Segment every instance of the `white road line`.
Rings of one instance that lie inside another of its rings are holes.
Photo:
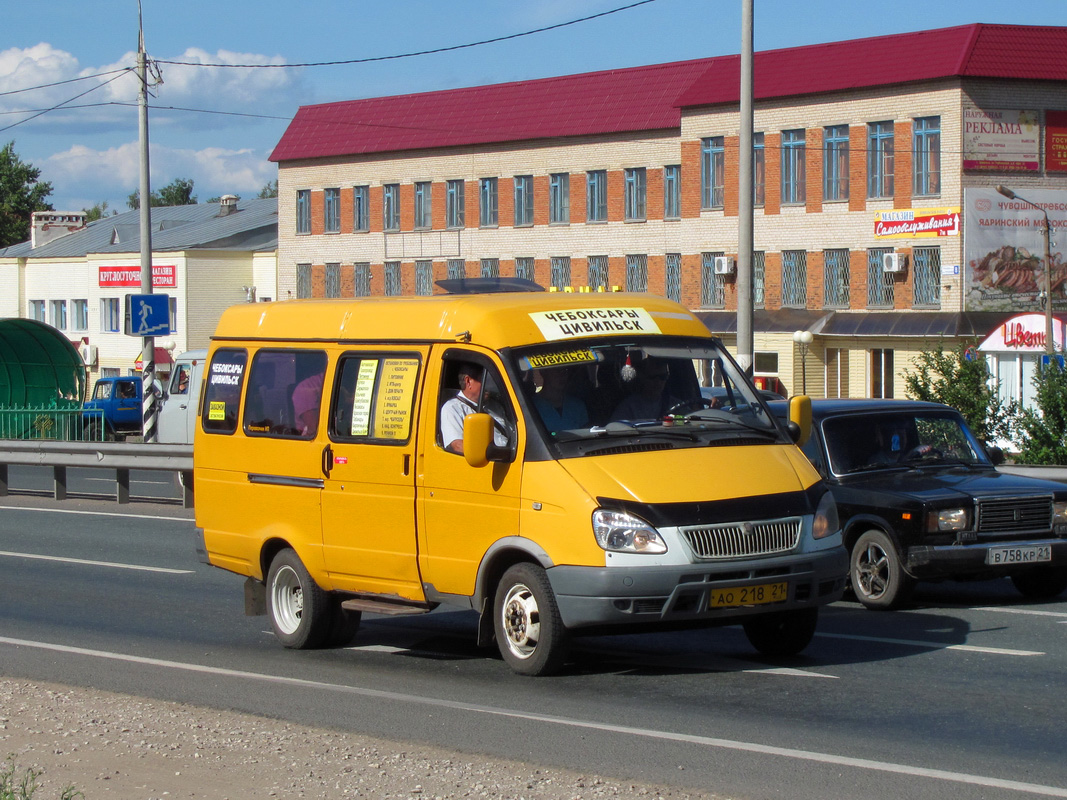
[[[53,556],[5,551],[0,551],[0,557],[10,557],[60,562],[92,566],[99,566],[122,569],[172,574],[194,574],[194,570],[183,570],[110,562],[90,560]]]
[[[844,767],[924,778],[966,785],[1000,789],[1052,797],[1067,798],[1067,788],[888,762],[725,739],[563,717],[517,710],[330,683],[194,664],[4,637],[0,637],[0,644],[31,648],[219,676],[347,694],[366,697],[510,718],[578,729],[595,730],[657,740],[678,742],[738,752],[748,752]]]
[[[62,514],[70,514],[92,516],[100,516],[130,518],[173,521],[188,523],[193,523],[192,519],[181,517],[108,512],[37,507],[5,506],[0,505],[0,511],[21,511],[44,512]]]
[[[980,611],[993,612],[1039,616],[1047,616],[1052,617],[1067,618],[1067,612],[1043,611],[1045,610],[1030,609],[1011,607],[978,607],[973,610]]]
[[[996,648],[959,644],[947,644],[928,641],[910,640],[829,633],[815,633],[819,637],[903,645],[931,649],[950,649],[991,654],[1019,656],[1042,656],[1047,654],[1039,651],[1016,650],[1001,648]]]

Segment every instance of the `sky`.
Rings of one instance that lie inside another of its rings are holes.
[[[300,3],[271,0],[141,0],[145,47],[163,82],[154,88],[149,111],[151,186],[156,190],[177,178],[192,179],[200,202],[228,193],[252,198],[278,174],[268,158],[299,106],[333,101],[438,90],[740,53],[742,0],[526,0],[520,3],[485,0],[312,0]],[[138,0],[100,0],[85,2],[13,0],[6,5],[0,37],[0,145],[14,141],[16,155],[37,168],[54,189],[49,200],[58,211],[78,211],[106,201],[111,211],[127,211],[127,196],[138,188],[139,172],[135,66],[138,35]],[[862,8],[855,0],[753,0],[756,51],[977,23],[1067,25],[1067,0],[901,0]],[[164,62],[259,65],[255,67],[186,66]],[[353,63],[325,66],[295,66],[340,61]]]

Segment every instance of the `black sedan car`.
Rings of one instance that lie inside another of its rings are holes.
[[[813,400],[812,435],[801,448],[829,485],[837,504],[846,546],[850,554],[850,580],[857,599],[868,608],[889,609],[904,603],[917,580],[968,579],[1008,576],[1025,597],[1050,599],[1067,589],[1067,484],[999,472],[958,411],[942,404],[900,400]],[[788,418],[787,402],[771,402],[772,413],[784,420]]]

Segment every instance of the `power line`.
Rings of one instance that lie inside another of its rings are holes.
[[[456,45],[400,54],[344,60],[321,62],[311,62],[288,64],[245,64],[203,63],[169,60],[156,60],[156,63],[185,66],[218,68],[277,69],[358,64],[400,59],[448,52],[511,40],[570,26],[629,10],[658,0],[639,0],[633,3],[588,16],[532,30],[460,45]]]
[[[132,69],[123,69],[113,77],[69,99],[49,108],[40,111],[24,119],[2,128],[0,128],[0,133],[23,124],[32,120],[44,114],[57,110],[82,97],[105,86],[121,77]]]
[[[91,75],[87,75],[60,81],[19,89],[0,92],[0,96],[5,96],[68,84],[71,83],[105,76],[117,73],[129,71],[130,67],[117,69]]]

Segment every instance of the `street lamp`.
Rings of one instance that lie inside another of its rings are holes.
[[[1012,190],[1002,185],[997,185],[995,191],[1011,200],[1017,200],[1041,212],[1044,217],[1045,271],[1044,276],[1045,312],[1045,352],[1050,356],[1055,353],[1053,333],[1051,258],[1051,226],[1049,216],[1045,209],[1019,196]]]
[[[807,330],[798,330],[793,333],[792,338],[794,342],[798,345],[800,351],[802,371],[802,394],[807,395],[806,384],[806,354],[809,346],[813,340],[813,335],[811,331]]]

